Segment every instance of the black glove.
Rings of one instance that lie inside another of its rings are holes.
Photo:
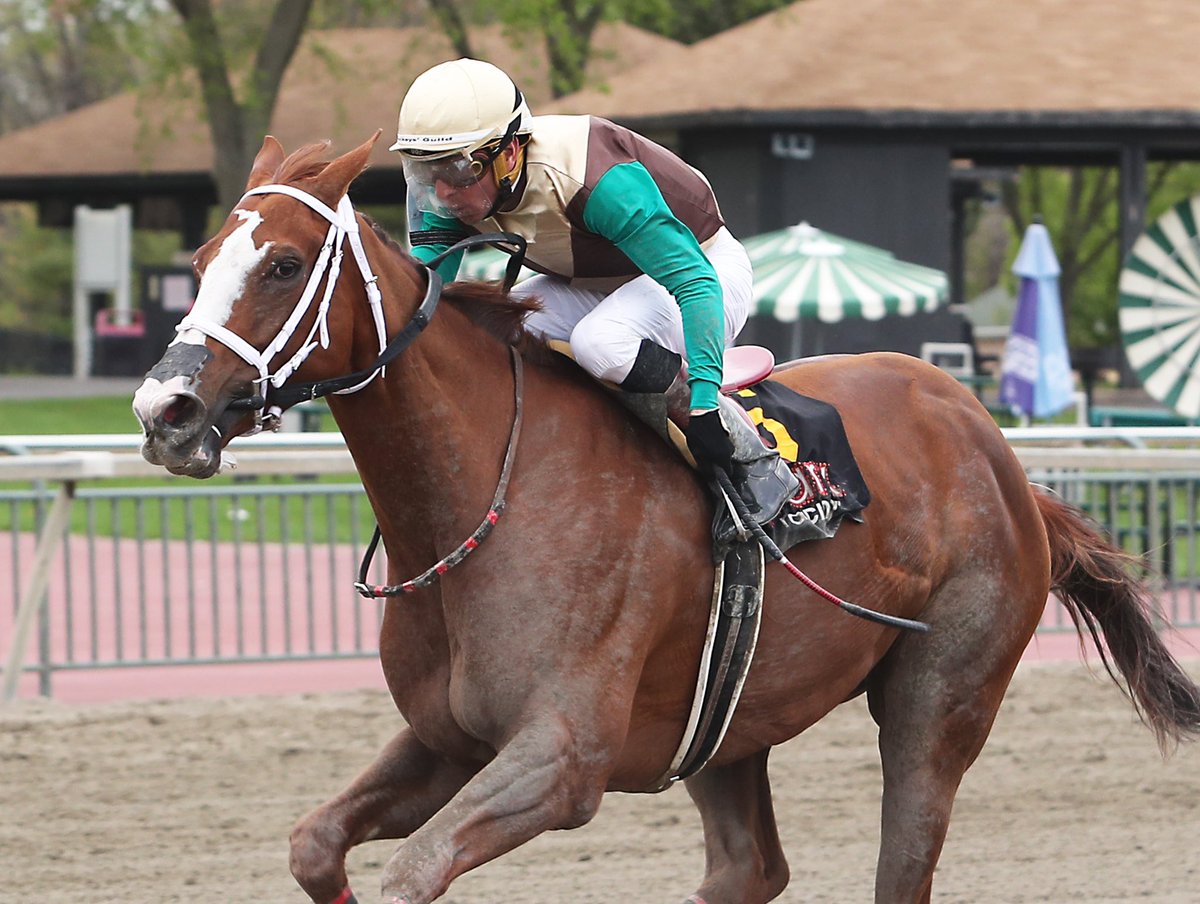
[[[699,413],[692,413],[685,432],[688,448],[702,470],[720,468],[730,472],[734,450],[732,441],[721,420],[719,409],[713,409]]]

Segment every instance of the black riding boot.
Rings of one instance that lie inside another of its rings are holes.
[[[757,525],[766,525],[779,515],[787,501],[797,493],[799,483],[788,464],[777,452],[764,444],[756,429],[737,402],[727,396],[719,395],[720,419],[732,441],[734,449],[731,482],[746,505],[750,519]],[[680,356],[649,340],[643,339],[631,373],[621,382],[622,402],[665,439],[670,437],[668,421],[684,430],[690,416],[690,392]],[[718,528],[717,543],[728,543],[739,532],[730,518],[727,527]]]
[[[759,526],[769,524],[780,514],[788,500],[795,496],[799,488],[799,482],[789,465],[776,450],[767,447],[746,413],[735,400],[722,394],[718,398],[720,418],[733,442],[734,450],[731,483],[745,503],[749,519]],[[733,538],[720,536],[718,531],[718,540]],[[732,532],[738,533],[735,526]]]

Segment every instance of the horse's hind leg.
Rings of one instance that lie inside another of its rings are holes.
[[[779,839],[772,803],[767,770],[769,748],[742,760],[718,767],[710,766],[684,783],[701,814],[705,837],[706,869],[704,882],[689,901],[697,904],[764,904],[779,895],[787,884],[789,872]]]
[[[344,860],[349,849],[365,840],[406,837],[423,824],[462,788],[473,773],[443,760],[419,742],[411,730],[405,729],[386,745],[376,759],[342,793],[305,816],[292,830],[290,859],[293,876],[315,904],[338,902],[348,886]]]
[[[994,624],[991,647],[980,641],[975,647],[954,632],[942,629],[943,639],[931,635],[901,638],[873,676],[868,687],[869,709],[880,727],[879,742],[883,773],[882,821],[880,849],[874,897],[878,904],[925,904],[930,901],[933,874],[945,839],[954,798],[962,778],[984,744],[1024,644],[1019,630]]]

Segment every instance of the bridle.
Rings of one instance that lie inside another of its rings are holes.
[[[177,334],[193,329],[220,342],[258,371],[256,394],[229,402],[228,408],[254,411],[255,421],[247,436],[266,429],[277,430],[283,410],[299,402],[334,394],[351,394],[364,388],[413,342],[431,320],[441,295],[442,281],[435,268],[445,258],[461,250],[483,244],[490,244],[511,255],[504,284],[506,291],[514,283],[525,255],[526,239],[513,233],[488,233],[465,237],[427,263],[427,285],[425,296],[404,328],[391,339],[387,340],[381,293],[362,244],[357,216],[348,195],[341,197],[336,210],[300,188],[283,184],[268,184],[248,190],[238,204],[255,195],[282,194],[300,201],[331,223],[303,293],[275,337],[261,351],[230,329],[191,311],[176,327]],[[329,348],[328,314],[334,290],[342,269],[343,247],[347,240],[362,277],[378,340],[379,355],[369,367],[336,378],[284,386],[317,346]],[[327,280],[312,327],[297,351],[272,374],[271,364],[287,345],[314,302],[322,279]]]
[[[184,317],[176,328],[177,333],[195,330],[220,342],[256,369],[260,376],[254,381],[260,391],[236,405],[255,411],[255,423],[249,433],[257,433],[266,427],[276,429],[287,401],[270,392],[281,388],[318,345],[326,349],[329,344],[328,316],[331,299],[341,270],[344,243],[348,240],[364,282],[381,353],[386,347],[382,298],[362,245],[356,216],[348,196],[343,196],[335,210],[312,195],[289,185],[271,184],[249,189],[238,204],[255,195],[284,194],[302,202],[329,221],[330,226],[307,283],[291,313],[273,339],[261,351],[224,325],[205,318],[195,310]],[[328,278],[311,329],[298,350],[271,374],[271,365],[284,349],[314,302],[321,281],[328,272]],[[376,367],[360,381],[331,391],[348,394],[360,390],[383,370]]]
[[[281,411],[300,401],[315,399],[332,393],[347,394],[359,391],[382,373],[417,337],[430,321],[441,296],[442,280],[435,267],[448,256],[466,248],[488,244],[510,254],[503,286],[506,292],[513,286],[524,260],[526,238],[512,233],[489,233],[467,236],[424,264],[428,280],[425,296],[403,329],[387,341],[381,294],[361,241],[357,217],[348,196],[343,196],[335,210],[305,191],[285,184],[268,184],[247,191],[241,200],[260,194],[283,194],[301,201],[329,221],[331,225],[310,277],[295,307],[275,337],[261,351],[223,325],[190,313],[182,319],[175,331],[196,330],[220,342],[258,370],[259,393],[229,403],[228,408],[253,410],[256,422],[248,434],[279,428]],[[296,385],[284,385],[318,345],[329,347],[328,314],[333,292],[341,272],[342,248],[347,239],[363,279],[379,343],[379,357],[366,368],[338,377]],[[378,525],[363,558],[355,587],[364,597],[383,597],[408,593],[429,585],[460,562],[486,538],[503,510],[522,420],[522,362],[515,348],[511,348],[514,376],[515,409],[513,423],[497,489],[488,512],[475,532],[456,550],[417,577],[396,586],[377,586],[366,583],[367,572],[381,536]],[[272,374],[269,370],[274,359],[285,348],[311,306],[320,283],[327,275],[326,285],[313,325],[299,349]]]

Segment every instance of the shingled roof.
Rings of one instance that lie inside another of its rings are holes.
[[[419,28],[329,30],[309,34],[282,82],[271,130],[288,150],[315,140],[332,139],[336,150],[349,149],[382,127],[385,139],[395,130],[395,119],[403,93],[416,75],[430,66],[456,56],[446,38],[437,30]],[[196,92],[182,98],[130,91],[0,138],[0,181],[10,185],[21,178],[88,177],[116,175],[206,173],[212,169],[212,146]],[[620,22],[598,26],[587,80],[593,84],[681,45]],[[535,108],[551,98],[545,54],[539,43],[516,47],[497,26],[479,29],[471,34],[476,53],[507,70],[520,84]],[[397,156],[386,152],[387,140],[379,141],[372,158],[374,167],[399,167]]]
[[[585,90],[560,101],[554,108],[563,112],[588,112],[626,120],[749,122],[790,117],[926,121],[971,116],[1001,123],[1035,120],[1050,115],[1076,120],[1169,123],[1200,121],[1200,80],[1195,76],[1200,20],[1193,0],[803,0],[612,79],[608,90]]]

